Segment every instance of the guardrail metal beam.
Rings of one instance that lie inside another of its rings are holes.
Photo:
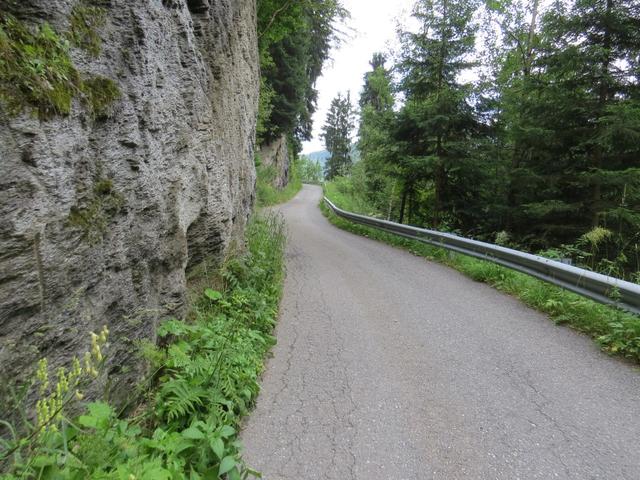
[[[619,307],[640,316],[640,285],[580,268],[543,257],[488,243],[461,237],[453,234],[409,226],[345,211],[339,208],[324,196],[325,202],[335,214],[352,222],[375,228],[408,238],[494,263],[529,275],[604,304]]]

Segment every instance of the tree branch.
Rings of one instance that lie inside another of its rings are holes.
[[[293,0],[288,0],[287,2],[274,12],[264,30],[258,34],[258,38],[261,38],[265,32],[269,30],[269,29],[272,25],[279,14],[283,12],[286,8],[292,4]]]

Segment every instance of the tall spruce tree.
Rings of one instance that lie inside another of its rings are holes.
[[[420,29],[401,34],[402,50],[394,67],[400,81],[394,86],[381,54],[373,56],[360,99],[359,147],[363,158],[352,180],[367,195],[360,198],[387,218],[392,210],[400,221],[455,229],[464,234],[491,240],[498,238],[524,250],[558,249],[558,253],[605,273],[640,281],[640,70],[640,3],[636,0],[562,0],[552,3],[535,0],[487,0],[485,4],[493,22],[483,33],[486,56],[478,53],[473,20],[478,1],[418,0],[415,13]],[[480,80],[472,84],[462,81],[473,62],[484,61]],[[401,108],[395,111],[392,92],[399,91],[404,100]]]
[[[430,208],[431,223],[437,228],[443,220],[456,226],[464,222],[463,213],[473,199],[473,166],[470,156],[471,138],[478,126],[473,109],[469,103],[470,85],[459,80],[461,73],[473,65],[468,56],[473,52],[476,28],[471,21],[479,2],[475,0],[418,0],[412,15],[420,22],[419,32],[406,31],[401,34],[402,52],[398,68],[402,76],[399,88],[405,93],[406,102],[400,114],[396,132],[398,144],[402,150],[397,160],[406,174],[404,185],[403,204],[408,195],[410,200],[418,185],[426,179],[432,182],[434,193]]]
[[[370,62],[371,70],[365,73],[363,86],[359,100],[360,112],[360,120],[358,134],[358,145],[365,174],[366,195],[371,203],[379,208],[386,207],[387,211],[387,217],[391,217],[397,189],[398,175],[394,167],[392,151],[393,141],[390,135],[395,119],[393,90],[391,72],[385,68],[386,57],[381,53],[375,53]]]
[[[382,111],[393,106],[393,98],[391,90],[391,81],[390,72],[385,68],[386,58],[384,54],[380,52],[375,52],[370,61],[371,70],[365,73],[364,80],[363,89],[360,96],[359,103],[360,108],[363,109],[368,106],[372,107],[375,111]]]
[[[486,2],[489,20],[486,24],[485,35],[490,38],[497,23],[499,27],[499,34],[491,46],[486,49],[492,54],[491,65],[493,75],[491,89],[495,99],[491,104],[495,115],[493,119],[496,123],[496,148],[493,153],[502,160],[503,177],[496,193],[501,196],[500,218],[498,222],[499,228],[512,231],[517,223],[522,221],[522,209],[518,201],[531,187],[531,172],[527,166],[528,151],[526,147],[527,123],[526,113],[522,107],[530,90],[533,64],[539,53],[539,30],[541,9],[540,0],[494,0]]]
[[[346,174],[349,170],[352,164],[351,151],[352,138],[354,125],[354,115],[349,93],[345,96],[339,93],[332,101],[325,123],[323,127],[321,136],[324,141],[326,150],[331,154],[325,165],[325,178],[331,179],[338,175]]]

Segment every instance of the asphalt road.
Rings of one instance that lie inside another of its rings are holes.
[[[640,479],[640,370],[600,352],[589,338],[554,323],[516,300],[441,265],[331,226],[316,208],[322,193],[318,187],[305,186],[297,198],[280,208],[288,224],[287,278],[273,358],[269,361],[257,405],[242,434],[246,460],[268,480],[505,479]]]

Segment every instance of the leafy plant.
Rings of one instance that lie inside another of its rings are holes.
[[[70,113],[73,99],[79,95],[88,106],[93,118],[103,118],[108,112],[108,107],[121,96],[115,81],[99,76],[91,76],[83,79],[70,58],[70,38],[73,45],[87,48],[96,55],[99,51],[99,38],[93,29],[85,31],[85,35],[81,36],[78,30],[80,24],[96,26],[105,19],[103,9],[96,7],[75,7],[72,15],[71,30],[66,37],[57,33],[47,22],[31,28],[7,13],[0,12],[0,104],[11,116],[19,113],[27,106],[33,107],[40,118],[45,119],[55,115],[66,115]],[[80,18],[80,11],[84,12]]]
[[[285,187],[281,189],[274,186],[273,183],[277,173],[273,166],[258,165],[256,171],[257,171],[256,192],[258,206],[270,206],[286,202],[295,196],[302,187],[302,182],[299,175],[298,168],[298,159],[294,158],[294,152],[290,148],[289,157],[293,159],[290,164],[289,178]]]
[[[91,114],[94,119],[102,119],[109,116],[110,109],[114,102],[120,98],[121,94],[119,89],[114,81],[108,78],[100,76],[94,76],[83,80],[80,88],[84,95],[83,100],[88,107]]]
[[[70,29],[67,36],[72,45],[85,50],[95,57],[100,54],[102,42],[97,30],[105,24],[106,12],[104,8],[90,5],[86,0],[82,0],[72,8],[70,19]]]
[[[11,433],[10,439],[0,441],[0,466],[13,460],[11,470],[23,478],[29,478],[37,473],[43,478],[52,478],[43,475],[51,470],[55,470],[69,460],[68,442],[75,432],[73,424],[68,420],[68,415],[74,405],[80,403],[83,399],[82,389],[98,377],[98,372],[104,361],[102,350],[107,342],[109,331],[106,325],[99,334],[91,332],[91,349],[85,353],[82,363],[77,357],[73,357],[70,368],[64,366],[57,368],[53,381],[47,359],[43,358],[39,361],[33,384],[37,384],[37,398],[34,415],[35,424],[27,418],[23,427],[24,436],[17,435],[19,430],[5,421],[1,422]],[[98,406],[90,406],[90,409],[98,410]],[[79,420],[82,425],[83,419],[82,415]],[[10,475],[6,478],[15,478]],[[65,452],[60,452],[61,447]]]
[[[276,340],[270,335],[275,323],[283,279],[283,255],[285,239],[281,220],[272,216],[254,218],[247,227],[248,244],[245,253],[228,261],[219,272],[222,289],[207,288],[194,303],[188,320],[168,320],[159,327],[158,334],[163,340],[161,347],[144,346],[147,357],[153,360],[157,387],[148,399],[149,408],[130,418],[121,419],[113,406],[97,401],[86,404],[84,413],[74,420],[57,410],[54,416],[57,428],[46,428],[46,435],[21,438],[10,424],[2,423],[14,439],[0,443],[0,461],[9,462],[4,480],[23,478],[53,479],[66,478],[127,479],[218,479],[237,480],[260,475],[243,464],[237,434],[242,417],[248,413],[259,391],[258,378],[263,369],[263,357]],[[101,358],[102,332],[95,337],[86,370],[93,374],[94,362]],[[43,366],[37,377],[49,388]],[[76,376],[65,373],[64,378],[71,386]]]
[[[81,81],[79,75],[70,59],[68,42],[60,37],[47,22],[31,29],[10,15],[0,12],[0,99],[10,114],[17,114],[27,105],[33,105],[41,117],[69,113],[72,99],[78,91]]]

